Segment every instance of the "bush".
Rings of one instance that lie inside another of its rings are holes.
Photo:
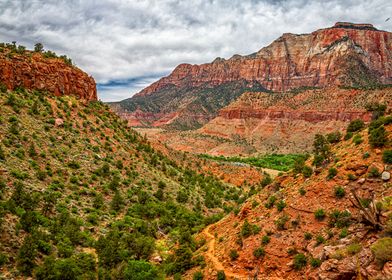
[[[317,245],[319,245],[325,242],[325,238],[321,235],[317,235],[316,238]]]
[[[5,152],[3,149],[1,143],[0,146],[0,161],[4,161],[6,159]]]
[[[309,232],[305,232],[304,235],[304,239],[307,240],[311,240],[312,238],[312,234]]]
[[[300,195],[302,195],[302,196],[306,194],[306,191],[302,186],[299,190]]]
[[[352,138],[353,134],[352,132],[347,132],[344,137],[344,141],[345,139],[346,141]]]
[[[382,266],[387,262],[391,260],[392,258],[392,238],[388,237],[383,238],[379,239],[371,246],[371,249],[374,255],[377,262]]]
[[[328,172],[327,179],[331,179],[335,177],[336,176],[338,172],[336,168],[332,167],[330,168],[329,168]]]
[[[233,261],[238,259],[239,255],[237,251],[238,250],[233,249],[231,251],[230,249],[229,256],[232,261]]]
[[[384,147],[388,140],[387,136],[387,132],[384,127],[385,126],[381,126],[378,128],[374,129],[370,131],[369,140],[370,145],[373,147]]]
[[[305,165],[302,170],[302,173],[305,178],[309,178],[312,174],[313,173],[313,169],[310,167],[306,165]]]
[[[392,150],[385,150],[383,153],[382,158],[384,163],[391,164],[392,164]],[[0,158],[1,160],[1,156],[0,154]],[[1,150],[1,146],[0,148]]]
[[[322,262],[320,259],[316,258],[312,258],[310,262],[311,266],[314,268],[316,268],[320,266]]]
[[[301,253],[294,256],[294,260],[293,265],[294,269],[299,270],[300,270],[306,266],[307,264],[307,259],[305,255]]]
[[[361,244],[357,243],[354,243],[347,246],[346,250],[348,254],[353,255],[354,255],[360,252],[362,248]]]
[[[281,212],[286,206],[286,204],[284,200],[280,200],[276,205],[278,211]]]
[[[265,251],[263,247],[258,247],[260,248],[256,248],[253,252],[253,256],[258,259],[262,258],[265,254]]]
[[[351,121],[346,130],[348,132],[356,132],[362,130],[365,126],[364,122],[361,120],[360,119],[356,119],[356,120]]]
[[[198,271],[194,273],[193,276],[193,280],[203,280],[203,275],[201,271]]]
[[[269,243],[270,241],[270,237],[268,235],[264,235],[262,238],[262,239],[261,243],[265,245]]]
[[[353,141],[354,144],[357,145],[361,144],[363,141],[362,137],[360,137],[362,136],[358,134],[354,136]]]
[[[8,262],[8,259],[6,255],[0,252],[0,268]]]
[[[163,278],[159,276],[158,269],[154,266],[146,261],[130,260],[124,272],[125,279],[132,280],[150,280],[163,279]],[[197,279],[201,279],[203,278],[199,278]]]
[[[351,217],[351,213],[346,210],[343,211],[335,210],[331,212],[329,216],[329,225],[332,227],[344,228],[349,226],[350,225]]]
[[[274,222],[277,227],[278,230],[284,230],[287,222],[289,220],[289,216],[286,214],[284,214],[281,216]]]
[[[217,280],[226,280],[226,276],[224,272],[225,271],[218,271],[217,276]]]
[[[345,195],[345,189],[343,187],[339,186],[337,186],[334,191],[335,197],[339,198],[343,198]]]
[[[321,209],[317,209],[314,213],[315,218],[320,221],[324,219],[326,215],[326,214],[324,210],[320,208]]]
[[[336,143],[340,142],[341,138],[342,138],[342,134],[338,131],[336,131],[331,133],[330,133],[326,135],[326,138],[328,142],[332,144],[332,143]]]

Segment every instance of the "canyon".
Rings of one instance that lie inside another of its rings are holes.
[[[182,64],[176,67],[170,75],[159,80],[129,99],[111,104],[115,111],[119,112],[123,117],[130,120],[130,124],[136,126],[165,126],[177,128],[173,124],[183,125],[188,123],[185,127],[192,129],[200,127],[219,114],[219,110],[228,105],[245,92],[271,91],[277,94],[294,90],[299,88],[314,87],[323,88],[333,86],[343,86],[364,87],[376,84],[387,84],[392,83],[392,33],[378,30],[370,25],[366,25],[346,23],[337,23],[332,27],[318,30],[309,34],[303,34],[299,35],[286,33],[269,45],[250,55],[243,56],[235,55],[229,59],[217,58],[213,62],[199,65]],[[189,122],[195,115],[197,120],[192,127]]]
[[[184,151],[217,155],[250,154],[276,152],[290,153],[310,150],[311,142],[315,134],[343,130],[351,120],[360,119],[368,123],[371,119],[371,113],[366,109],[366,105],[373,102],[381,102],[391,108],[391,89],[387,86],[392,83],[392,33],[379,30],[368,24],[358,24],[339,22],[331,27],[300,35],[286,33],[266,47],[253,54],[244,56],[236,55],[229,59],[216,58],[213,62],[199,65],[182,64],[176,67],[170,75],[159,80],[141,91],[131,98],[110,104],[113,110],[134,127],[154,140],[161,141],[174,148]]]

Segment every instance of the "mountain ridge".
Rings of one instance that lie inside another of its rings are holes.
[[[155,82],[141,91],[131,98],[111,104],[112,108],[130,120],[130,125],[145,126],[165,126],[174,128],[183,126],[187,129],[199,128],[210,120],[218,115],[219,110],[233,101],[247,91],[286,92],[305,87],[312,88],[323,88],[333,86],[365,87],[392,83],[392,33],[385,31],[379,30],[368,24],[355,24],[340,22],[329,28],[317,30],[311,33],[298,35],[289,33],[285,33],[269,45],[250,55],[246,56],[235,55],[229,59],[216,58],[213,62],[197,65],[181,64],[176,67],[171,74]],[[205,119],[196,125],[187,125],[191,117],[186,110],[191,107],[205,115]],[[221,95],[226,94],[227,101],[223,103],[214,98],[217,94],[212,92],[206,95],[206,91],[210,92],[219,87],[223,87]],[[227,84],[235,84],[242,89],[234,92],[230,87],[223,89]],[[214,108],[208,110],[202,102],[206,97],[210,104],[214,104]],[[149,118],[144,118],[140,111],[148,114]],[[158,108],[154,111],[149,108]]]

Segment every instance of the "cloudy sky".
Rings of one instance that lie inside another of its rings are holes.
[[[321,28],[331,26],[337,21],[365,22],[374,24],[377,28],[392,31],[392,0],[336,0],[332,1],[300,0],[182,0],[14,0],[0,0],[0,41],[7,42],[15,41],[30,48],[37,42],[42,42],[46,48],[71,57],[76,65],[92,75],[97,80],[99,97],[105,101],[121,100],[130,96],[159,78],[168,74],[178,63],[202,63],[211,61],[216,57],[228,58],[235,54],[250,54],[270,43],[284,32],[305,33]]]

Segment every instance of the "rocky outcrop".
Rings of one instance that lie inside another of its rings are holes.
[[[214,86],[225,82],[243,79],[249,81],[256,81],[266,88],[273,91],[285,91],[302,86],[322,87],[341,84],[352,85],[362,83],[361,79],[366,76],[367,82],[392,83],[392,33],[378,30],[370,24],[355,24],[338,22],[333,27],[319,30],[312,33],[299,35],[288,33],[284,34],[268,46],[251,55],[245,56],[236,55],[227,60],[219,58],[210,63],[199,65],[181,64],[167,77],[163,78],[140,92],[139,96],[152,94],[169,85],[173,85],[177,87],[196,86],[206,83]],[[355,71],[351,71],[355,67]]]
[[[240,138],[246,143],[251,144],[255,150],[264,153],[277,152],[286,153],[310,151],[312,146],[314,135],[318,133],[324,134],[339,130],[343,132],[349,122],[355,119],[361,119],[366,122],[372,121],[372,113],[366,110],[366,104],[377,102],[387,104],[388,111],[392,109],[392,92],[390,88],[374,90],[359,90],[332,88],[327,89],[309,90],[298,93],[279,95],[264,93],[246,93],[231,104],[220,111],[217,117],[198,130],[200,134],[220,137],[236,143]]]
[[[116,104],[116,111],[133,120],[130,124],[142,124],[146,126],[164,126],[185,127],[189,129],[198,128],[218,115],[219,111],[247,91],[274,91],[276,95],[306,87],[319,88],[334,86],[366,87],[381,84],[392,84],[392,33],[378,30],[370,24],[355,24],[343,22],[338,22],[332,27],[318,30],[312,33],[299,35],[286,33],[269,45],[250,55],[243,56],[235,55],[229,59],[217,58],[213,62],[199,65],[183,64],[176,67],[172,73],[149,86],[131,98]],[[307,116],[293,116],[303,118],[346,120],[355,117],[355,112],[348,116],[343,111],[338,114],[333,110],[326,113],[309,112]],[[137,110],[153,114],[152,119],[136,113]],[[193,116],[204,114],[204,118],[192,122]],[[258,113],[253,111],[239,113],[253,115]],[[269,115],[280,114],[280,112],[270,112]],[[172,115],[176,115],[175,119],[167,119]],[[220,111],[221,116],[228,112]]]
[[[58,96],[63,95],[73,95],[86,100],[97,100],[96,84],[93,78],[81,70],[66,63],[61,58],[44,58],[42,54],[26,51],[22,54],[16,54],[8,52],[7,49],[3,49],[3,52],[0,52],[0,83],[5,85],[10,90],[14,89],[18,87],[23,87],[27,89],[45,90]]]

